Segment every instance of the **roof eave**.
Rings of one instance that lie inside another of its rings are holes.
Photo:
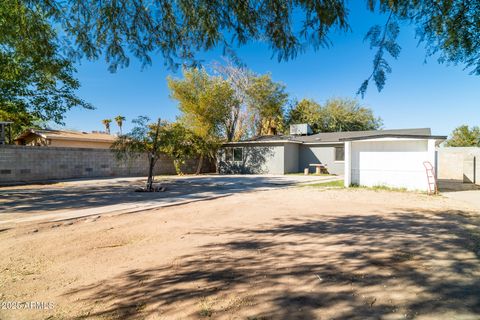
[[[307,142],[303,142],[303,144],[307,145],[311,145],[328,144],[326,145],[331,144],[341,144],[345,143],[342,141],[338,141],[339,140],[335,141],[317,141]]]
[[[27,137],[31,134],[33,134],[45,139],[47,138],[46,136],[38,132],[37,132],[33,129],[28,129],[25,131],[16,138],[13,140],[16,141],[21,140],[26,138]]]
[[[103,138],[98,139],[94,138],[76,137],[71,137],[53,136],[48,136],[45,138],[53,140],[63,140],[76,141],[95,142],[109,142],[113,143],[115,139],[101,139]]]
[[[226,142],[222,144],[224,145],[229,145],[248,144],[270,144],[274,143],[278,144],[291,143],[298,144],[302,144],[302,142],[301,141],[281,140],[266,140],[262,141],[246,141]]]
[[[357,137],[341,138],[340,141],[357,141],[366,140],[379,139],[392,138],[409,139],[413,139],[415,140],[422,139],[447,140],[447,136],[429,135],[410,135],[392,134],[388,134],[386,135],[377,135],[367,136]]]

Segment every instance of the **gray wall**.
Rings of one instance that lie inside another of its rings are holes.
[[[343,144],[334,144],[328,145],[324,144],[318,145],[301,145],[299,148],[300,151],[299,156],[299,168],[301,172],[305,168],[309,168],[309,164],[320,163],[327,165],[328,170],[330,174],[344,175],[344,162],[335,162],[335,146],[343,146]],[[315,168],[310,168],[310,172],[314,172]]]
[[[438,171],[437,176],[439,180],[451,180],[467,182],[471,182],[476,181],[477,184],[480,184],[480,148],[476,147],[443,147],[437,149],[437,153]],[[474,157],[475,161],[476,169],[474,166]]]
[[[112,152],[107,149],[68,148],[0,145],[0,184],[75,178],[98,177],[127,176],[146,176],[148,169],[148,159],[146,155],[126,162],[117,160]],[[155,169],[155,174],[175,174],[172,160],[165,156],[158,160]],[[185,173],[195,172],[197,160],[189,160],[182,168]],[[212,165],[207,161],[202,169],[206,172],[212,172]]]
[[[343,174],[344,170],[344,162],[336,162],[334,159],[334,146],[343,146],[343,144],[321,145],[303,145],[292,143],[271,143],[267,144],[253,143],[238,143],[233,146],[226,146],[220,150],[218,166],[220,173],[245,173],[268,174],[279,174],[303,172],[303,169],[309,167],[308,165],[312,163],[319,163],[326,164],[330,173],[335,174]],[[224,156],[227,147],[240,147],[244,148],[244,158],[242,162],[226,162]],[[310,172],[314,172],[315,168],[310,168]]]
[[[284,173],[295,173],[300,172],[299,167],[299,144],[290,143],[286,143],[284,147]]]
[[[239,143],[234,146],[226,146],[220,149],[218,157],[218,172],[224,174],[238,173],[249,174],[284,174],[284,143]],[[243,160],[239,162],[229,161],[225,161],[225,148],[229,147],[242,147],[244,151]]]

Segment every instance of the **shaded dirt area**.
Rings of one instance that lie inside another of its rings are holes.
[[[58,183],[51,185],[47,185],[7,187],[0,188],[2,196],[0,200],[1,205],[0,212],[3,216],[10,213],[34,213],[89,208],[125,203],[130,203],[182,196],[188,194],[221,190],[225,184],[191,178],[187,179],[178,179],[167,177],[158,179],[157,184],[166,187],[167,192],[134,192],[136,188],[145,187],[145,179],[114,179],[113,183],[110,179],[96,180],[92,183]]]
[[[103,218],[89,218],[63,224],[26,225],[0,233],[1,301],[52,301],[56,305],[52,310],[34,311],[14,311],[0,310],[0,319],[33,318],[176,319],[480,319],[480,214],[451,199],[407,193],[361,190],[324,190],[312,188],[293,188],[240,194],[225,198],[142,213]]]
[[[111,178],[87,180],[74,180],[42,185],[0,186],[0,221],[12,219],[19,217],[50,212],[61,212],[85,209],[89,209],[121,204],[125,205],[136,204],[144,202],[155,201],[159,203],[190,195],[212,194],[217,195],[275,188],[287,187],[301,183],[321,182],[325,180],[340,179],[333,176],[305,176],[263,175],[210,175],[160,176],[155,178],[155,185],[165,187],[165,192],[134,192],[134,190],[145,186],[146,178]]]

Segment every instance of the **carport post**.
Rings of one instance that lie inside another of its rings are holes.
[[[351,141],[345,141],[344,144],[344,186],[346,187],[350,187],[351,183]]]

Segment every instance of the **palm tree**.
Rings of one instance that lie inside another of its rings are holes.
[[[110,134],[110,123],[113,121],[110,119],[106,119],[102,120],[102,123],[105,127],[106,132],[109,134]]]
[[[119,115],[114,118],[118,126],[120,131],[120,135],[122,135],[122,131],[123,121],[124,121],[127,119],[123,116],[121,116]]]

